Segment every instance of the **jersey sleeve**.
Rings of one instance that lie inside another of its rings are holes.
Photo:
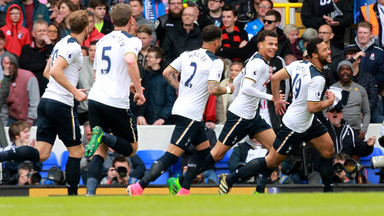
[[[224,67],[224,64],[222,60],[220,59],[215,59],[212,63],[208,78],[208,81],[213,81],[217,82],[221,83],[220,82]]]
[[[314,102],[318,102],[321,100],[321,96],[324,88],[325,83],[325,79],[323,77],[319,76],[316,76],[312,78],[308,85],[308,90],[307,101]]]
[[[70,64],[78,58],[82,56],[81,47],[78,45],[75,46],[69,45],[64,49],[58,49],[58,56],[59,56],[63,57],[68,64],[68,65]]]
[[[135,37],[127,39],[127,42],[124,47],[124,52],[125,54],[130,53],[132,53],[136,55],[136,57],[142,48],[142,44],[141,40]]]

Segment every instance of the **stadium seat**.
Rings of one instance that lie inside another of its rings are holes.
[[[179,158],[178,162],[171,166],[170,171],[171,171],[171,175],[172,177],[176,177],[177,175],[181,175],[182,171],[181,173],[181,159]]]
[[[58,160],[56,154],[52,151],[49,158],[46,161],[42,162],[42,171],[46,171],[52,167],[55,166],[59,168],[60,167],[58,163]]]
[[[231,149],[228,150],[223,159],[217,162],[216,161],[215,167],[217,176],[218,175],[220,175],[222,173],[230,173],[229,169],[228,164],[229,159],[233,151],[232,147]]]
[[[138,150],[136,154],[142,159],[145,165],[147,170],[150,168],[154,161],[161,157],[165,152],[162,150]],[[170,176],[171,177],[169,168],[167,171],[163,173],[160,177],[153,182],[149,183],[152,184],[158,185],[161,184],[166,184],[167,181]]]
[[[371,157],[382,155],[383,155],[383,152],[381,148],[375,147],[372,153],[372,154],[369,155],[365,157],[360,158],[360,162],[363,167],[367,170],[366,176],[368,181],[375,184],[378,184],[379,180],[379,176],[377,175],[375,175],[375,173],[380,171],[380,169],[373,169],[371,165]]]
[[[61,165],[61,170],[65,171],[66,169],[66,165],[68,160],[69,154],[70,153],[66,150],[64,151],[63,151],[61,156],[61,160],[60,167]]]

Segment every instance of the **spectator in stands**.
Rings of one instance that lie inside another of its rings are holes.
[[[226,121],[227,112],[230,105],[233,101],[233,99],[232,95],[226,94],[218,96],[217,97],[216,103],[216,107],[217,119],[216,124],[224,124]],[[244,67],[244,63],[240,61],[235,61],[231,64],[230,69],[230,73],[228,77],[221,81],[220,85],[225,88],[228,84],[232,84],[236,76],[241,72]]]
[[[142,44],[142,48],[139,53],[137,57],[138,65],[145,69],[146,66],[146,57],[148,53],[148,51],[151,46],[151,42],[153,38],[152,31],[150,27],[144,24],[137,29],[136,30],[137,37],[141,40]],[[144,78],[142,77],[141,77],[142,79]]]
[[[246,60],[247,55],[244,47],[245,47],[248,42],[248,38],[246,30],[241,29],[235,24],[237,20],[237,12],[232,6],[226,5],[222,9],[222,18],[223,22],[222,33],[222,46],[220,50],[216,55],[225,58],[232,60]]]
[[[83,59],[83,66],[80,72],[79,73],[79,78],[77,87],[80,89],[86,89],[85,93],[88,95],[89,92],[93,85],[95,78],[94,70],[93,69],[93,65],[95,57],[96,47],[97,40],[95,40],[90,43],[88,51],[88,56],[84,56]],[[88,100],[80,102],[80,103],[77,108],[78,114],[79,123],[81,126],[84,122],[88,121]]]
[[[323,68],[323,72],[325,76],[326,80],[326,86],[330,86],[332,84],[336,82],[337,72],[337,67],[338,63],[344,59],[342,51],[338,48],[331,44],[331,40],[334,36],[334,33],[332,32],[332,28],[329,24],[324,24],[319,27],[318,32],[318,37],[322,38],[324,41],[329,47],[331,51],[331,57],[332,61],[331,64],[325,65]]]
[[[61,21],[60,20],[59,29],[59,38],[61,39],[70,34],[69,17],[69,15],[73,12],[77,10],[76,6],[69,0],[62,0],[60,4],[59,5],[59,17]]]
[[[345,29],[349,27],[353,24],[353,8],[350,0],[327,1],[309,0],[304,0],[303,3],[301,13],[301,18],[303,23],[307,28],[311,28],[318,29],[321,25],[326,24],[330,25],[335,35],[331,40],[331,44],[342,50],[344,49],[344,41]]]
[[[20,7],[16,4],[12,4],[8,9],[6,17],[6,25],[0,28],[6,36],[6,40],[5,49],[19,57],[23,46],[31,43],[30,35],[29,34],[28,30],[24,27],[22,26],[23,20],[23,15]]]
[[[30,139],[30,128],[31,126],[27,123],[23,121],[16,121],[10,126],[8,131],[9,137],[11,141],[11,145],[7,146],[4,150],[7,150],[21,146],[29,146],[36,147],[36,141]],[[41,171],[42,167],[42,163],[38,162],[10,162],[4,162],[4,168],[5,182],[8,184],[14,184],[11,182],[16,182],[17,179],[16,176],[21,165],[21,164],[28,165],[28,172],[31,169],[38,171]]]
[[[146,72],[148,77],[146,82],[145,89],[145,98],[147,99],[144,105],[144,113],[139,114],[137,118],[137,125],[168,125],[174,123],[171,112],[174,103],[176,99],[176,94],[175,90],[167,81],[163,76],[162,73],[165,67],[164,60],[165,62],[164,52],[161,48],[157,47],[153,47],[148,50],[147,61],[147,66],[148,70]]]
[[[360,11],[360,15],[358,19],[358,21],[369,21],[372,25],[372,35],[378,37],[377,39],[377,43],[380,47],[384,47],[384,39],[383,34],[384,28],[383,23],[384,11],[384,0],[377,0],[377,2],[373,4],[369,5],[365,5],[361,6]]]
[[[367,141],[362,140],[364,139],[359,138],[359,134],[354,131],[351,127],[346,120],[343,119],[343,110],[341,106],[337,106],[328,110],[326,113],[326,120],[322,122],[326,126],[334,144],[335,149],[335,153],[344,153],[351,157],[354,155],[360,157],[364,157],[369,155],[372,153],[376,138],[375,136],[369,137]]]
[[[374,111],[377,105],[378,97],[379,91],[378,93],[378,88],[374,85],[375,81],[373,76],[372,74],[367,72],[364,68],[360,68],[361,57],[365,55],[364,51],[360,51],[360,49],[356,47],[347,47],[345,50],[345,58],[351,62],[353,67],[353,71],[354,71],[352,80],[357,83],[364,87],[368,95],[369,102],[371,113],[371,123],[372,121],[372,114]],[[381,121],[377,123],[381,123],[384,121]]]
[[[201,47],[202,43],[201,33],[200,29],[195,22],[197,19],[196,9],[190,7],[186,7],[182,12],[182,23],[177,24],[174,29],[167,31],[162,47],[165,53],[166,62],[169,63],[175,59],[183,52],[189,50],[193,50]]]
[[[91,0],[90,5],[90,7],[94,10],[95,20],[95,28],[101,33],[105,35],[113,31],[114,29],[112,22],[104,18],[108,10],[108,5],[105,0]]]
[[[59,25],[62,20],[59,21],[59,19],[61,19],[59,15],[59,7],[60,1],[58,0],[48,0],[48,4],[45,5],[48,7],[48,11],[49,15],[50,23],[51,24]]]
[[[27,164],[23,163],[20,163],[17,170],[17,185],[28,185],[29,183],[29,178],[30,168]]]
[[[211,20],[207,14],[203,12],[202,3],[199,1],[195,1],[189,0],[185,2],[188,7],[192,7],[196,9],[196,12],[198,15],[197,23],[200,28],[200,30],[202,30],[208,25],[212,24]]]
[[[102,185],[115,184],[126,185],[136,183],[144,174],[145,170],[145,166],[142,160],[136,154],[135,156],[128,158],[122,156],[118,156],[113,159],[112,165],[113,166],[108,169],[108,176],[102,179],[100,183]]]
[[[6,37],[3,32],[4,31],[0,30],[0,60],[4,58],[3,57],[6,53],[9,54],[10,54],[9,52],[5,50],[6,38]],[[0,80],[3,80],[4,75],[4,71],[2,67],[0,67]]]
[[[346,50],[352,47],[356,47],[360,50],[365,52],[365,56],[361,57],[361,61],[359,64],[360,68],[364,68],[367,73],[371,73],[375,79],[375,85],[380,89],[382,84],[384,81],[384,51],[380,47],[375,45],[375,42],[372,33],[372,26],[369,22],[360,22],[357,26],[357,35],[355,39],[356,44],[347,45]]]
[[[253,6],[256,12],[256,16],[257,15],[254,20],[250,22],[245,25],[245,31],[247,31],[248,35],[248,39],[251,40],[253,36],[257,35],[257,34],[264,26],[264,21],[263,21],[266,14],[270,9],[273,9],[273,4],[271,0],[253,0]]]
[[[303,52],[302,51],[300,48],[299,43],[299,29],[296,25],[292,24],[288,24],[284,27],[283,31],[285,35],[286,35],[290,42],[291,49],[291,53],[295,56],[296,59],[302,59]]]
[[[384,121],[384,89],[384,85],[383,85],[380,90],[379,93],[377,100],[377,105],[376,107],[371,114],[371,122],[374,123],[383,123]]]
[[[4,73],[4,74],[0,89],[0,107],[4,107],[3,106],[6,102],[9,94],[10,88],[10,84],[12,77],[12,75],[10,75],[10,58],[14,58],[13,54],[7,52],[2,54],[1,59],[1,68],[3,69]],[[0,145],[4,148],[9,145],[8,144],[8,143],[4,128],[3,122],[0,119]]]
[[[344,167],[345,162],[350,159],[352,159],[347,154],[343,153],[338,153],[334,156],[333,161],[334,168],[335,167],[339,167],[335,169],[334,170],[334,174],[333,179],[334,183],[345,184],[351,184],[358,183],[357,180],[356,176],[353,176],[349,173],[347,173]],[[366,183],[366,178],[365,181]]]
[[[78,10],[82,9],[81,6],[82,8],[81,4],[82,0],[69,0],[76,6],[76,10]]]
[[[157,19],[155,23],[156,27],[156,34],[159,41],[159,46],[162,47],[162,44],[166,35],[169,30],[174,29],[174,25],[181,23],[181,17],[183,9],[183,0],[169,0],[169,9],[168,14],[161,16]]]
[[[338,71],[340,80],[331,86],[339,88],[345,91],[349,92],[348,100],[343,110],[344,114],[344,118],[350,125],[355,131],[358,134],[359,138],[364,139],[367,131],[370,120],[370,110],[368,96],[366,90],[360,85],[352,81],[354,71],[352,64],[348,60],[344,60],[339,63],[338,67]]]
[[[144,9],[143,4],[143,0],[131,0],[129,3],[132,9],[132,15],[136,20],[138,27],[139,27],[144,24],[150,27],[152,31],[152,39],[151,44],[152,46],[156,45],[157,42],[156,29],[154,22],[151,21],[145,18],[144,19],[143,13]]]
[[[51,41],[48,36],[48,23],[44,20],[36,20],[33,27],[32,35],[34,39],[30,45],[24,45],[20,57],[20,68],[31,71],[36,77],[38,81],[40,96],[44,93],[46,86],[47,88],[48,80],[43,75],[44,70],[48,59],[53,49],[53,45]]]
[[[223,23],[222,18],[222,8],[225,4],[224,0],[208,0],[208,16],[210,17],[212,24],[217,25],[215,26],[221,27]]]
[[[95,18],[94,13],[88,10],[89,26],[89,32],[90,32],[87,37],[84,41],[82,45],[82,46],[90,48],[89,47],[92,41],[99,40],[105,35],[101,33],[95,28]]]
[[[58,42],[60,38],[59,37],[59,33],[58,35],[59,30],[57,26],[56,25],[51,23],[50,25],[49,23],[48,30],[48,36],[52,43],[52,45],[54,45]]]
[[[49,13],[48,14],[48,9],[45,4],[40,3],[38,0],[14,0],[13,2],[19,5],[22,11],[24,19],[23,22],[23,26],[27,28],[30,34],[32,33],[33,25],[36,20],[41,19],[45,20],[48,24],[50,22]]]
[[[40,96],[38,82],[36,76],[30,71],[19,68],[18,65],[17,58],[15,57],[10,59],[10,74],[14,77],[12,77],[10,90],[9,95],[7,101],[7,107],[8,109],[6,113],[2,112],[1,115],[9,118],[8,122],[8,126],[14,122],[18,120],[26,121],[32,126],[37,118],[37,107],[40,101]]]

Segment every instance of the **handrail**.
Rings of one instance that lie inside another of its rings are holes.
[[[274,3],[273,6],[275,8],[284,8],[285,16],[285,25],[289,24],[290,20],[289,15],[290,14],[289,9],[292,8],[300,8],[302,7],[302,3]]]

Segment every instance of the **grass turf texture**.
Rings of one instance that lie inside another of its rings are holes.
[[[84,216],[111,215],[149,215],[153,216],[162,215],[229,215],[233,216],[242,215],[329,215],[382,215],[384,211],[384,193],[366,193],[297,193],[253,195],[195,195],[180,197],[174,196],[154,195],[150,195],[138,197],[120,196],[103,196],[87,197],[83,196],[71,197],[64,196],[48,197],[6,197],[0,198],[0,215],[24,215],[47,215],[51,216],[60,215],[65,215],[69,216],[78,215]]]

